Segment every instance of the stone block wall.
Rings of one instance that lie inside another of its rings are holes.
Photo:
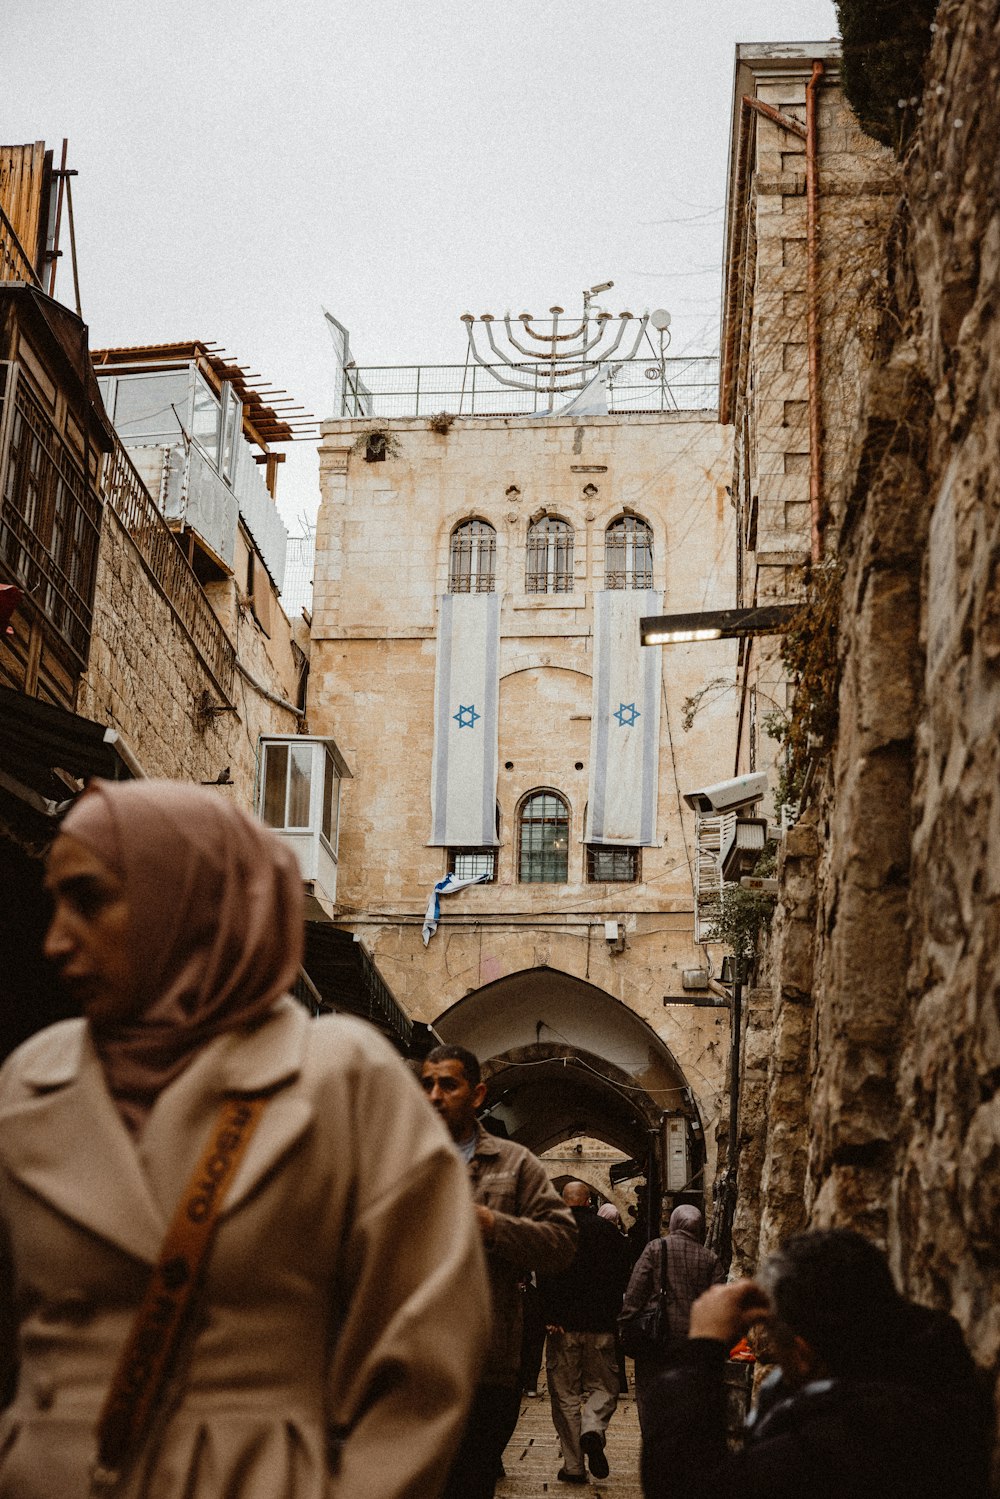
[[[1000,6],[996,0],[945,0],[939,9],[920,126],[903,168],[901,204],[879,273],[887,282],[880,336],[871,354],[835,537],[843,568],[839,729],[832,751],[817,772],[808,821],[819,843],[812,892],[807,862],[792,866],[790,838],[781,875],[784,892],[772,936],[772,1003],[791,1017],[793,991],[801,1012],[800,1078],[791,1084],[794,1173],[775,1123],[783,1083],[774,1069],[769,1082],[764,1163],[759,1172],[762,1225],[745,1258],[751,1264],[779,1229],[839,1222],[862,1228],[884,1244],[906,1293],[956,1315],[977,1360],[994,1378],[1000,1373],[1000,672],[1000,235],[996,186],[1000,178]],[[809,936],[789,945],[791,920],[804,920]]]
[[[154,582],[121,522],[109,507],[105,510],[95,595],[93,638],[88,670],[81,683],[78,712],[119,731],[147,775],[208,782],[229,771],[222,793],[250,809],[255,797],[258,736],[263,733],[294,734],[301,720],[257,690],[242,673],[236,673],[233,704],[226,704],[168,599]],[[231,632],[242,667],[277,698],[296,692],[289,642],[268,642],[250,614],[233,596]],[[203,694],[208,693],[207,703],[234,711],[204,712]]]

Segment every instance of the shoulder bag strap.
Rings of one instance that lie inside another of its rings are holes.
[[[661,1238],[660,1277],[660,1297],[665,1304],[669,1298],[669,1281],[668,1276],[669,1254],[669,1235]]]
[[[227,1098],[218,1116],[207,1144],[182,1195],[116,1369],[97,1427],[97,1460],[91,1472],[91,1495],[111,1494],[117,1488],[125,1468],[141,1447],[190,1315],[225,1197],[268,1101],[267,1097]]]

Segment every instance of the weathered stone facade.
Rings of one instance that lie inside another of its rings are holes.
[[[224,597],[213,600],[219,613],[228,604],[230,617],[225,620],[238,655],[233,704],[226,703],[173,606],[155,581],[118,517],[109,506],[105,511],[95,593],[93,634],[89,664],[79,689],[78,712],[119,731],[146,775],[209,782],[229,771],[220,791],[250,809],[255,801],[258,737],[263,733],[294,734],[302,721],[273,699],[294,700],[299,672],[291,646],[291,625],[276,608],[270,641],[263,634],[248,607],[240,602],[234,584],[212,585]],[[247,679],[249,674],[273,697],[266,696]]]
[[[593,592],[604,587],[605,527],[627,510],[648,520],[654,532],[654,580],[668,611],[722,607],[732,600],[732,511],[727,494],[729,435],[708,412],[562,419],[459,417],[443,435],[418,419],[387,422],[399,453],[369,464],[354,443],[368,422],[327,421],[321,451],[322,505],[318,519],[309,708],[313,732],[334,732],[355,778],[345,785],[338,891],[339,919],[359,936],[407,1012],[446,1031],[464,1000],[512,1017],[506,1038],[476,1021],[488,1053],[518,1051],[513,1067],[559,1066],[567,1026],[590,1004],[604,1016],[587,1041],[619,1069],[609,1087],[630,1088],[643,1076],[660,1109],[683,1111],[712,1154],[728,1047],[724,1011],[663,1001],[682,994],[681,970],[705,966],[693,937],[691,872],[692,820],[678,793],[723,777],[733,760],[730,702],[710,703],[688,736],[679,729],[683,704],[709,674],[732,673],[733,643],[675,647],[664,653],[658,789],[658,847],[642,848],[638,883],[588,883],[583,828],[590,744]],[[473,515],[496,527],[496,591],[501,595],[499,800],[500,834],[496,882],[461,892],[442,902],[442,927],[425,950],[419,934],[428,893],[446,871],[446,849],[428,845],[438,598],[449,590],[449,540],[455,525]],[[519,883],[517,875],[517,808],[536,787],[556,788],[571,809],[568,883]],[[525,540],[528,521],[543,512],[568,519],[575,531],[572,592],[525,593]],[[640,1018],[631,1054],[615,1055],[616,1014]],[[625,952],[609,950],[603,924],[613,918],[624,926]],[[555,991],[568,1018],[552,1030]]]
[[[855,1224],[884,1243],[907,1293],[955,1313],[981,1366],[1000,1372],[1000,974],[997,957],[1000,934],[1000,494],[995,457],[1000,439],[1000,221],[996,207],[1000,173],[1000,9],[995,0],[945,0],[938,12],[922,120],[902,173],[902,199],[879,273],[889,272],[879,339],[872,351],[842,506],[832,513],[827,545],[841,564],[839,729],[830,753],[818,766],[806,815],[786,841],[782,867],[783,894],[772,935],[770,1017],[776,1038],[763,1113],[744,1119],[744,1135],[760,1132],[762,1227],[747,1218],[742,1253],[748,1264],[780,1233],[803,1222]],[[782,1030],[799,1032],[797,1078],[778,1067]],[[781,1129],[790,1104],[791,1140]]]

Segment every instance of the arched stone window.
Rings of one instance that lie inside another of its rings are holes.
[[[653,587],[653,533],[648,523],[632,515],[626,515],[609,524],[606,533],[605,568],[605,588],[610,589],[647,589]]]
[[[526,555],[526,593],[567,593],[573,590],[573,555],[574,533],[569,523],[554,517],[543,517],[529,526]]]
[[[568,866],[570,815],[568,805],[559,794],[551,791],[539,791],[530,794],[522,804],[519,817],[519,881],[526,882],[567,883]]]
[[[449,593],[495,592],[496,531],[492,525],[479,519],[469,519],[459,524],[452,533],[450,549]]]

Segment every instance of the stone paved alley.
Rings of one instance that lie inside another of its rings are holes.
[[[505,1454],[506,1478],[497,1485],[497,1499],[538,1499],[541,1495],[571,1494],[577,1491],[574,1487],[559,1482],[556,1478],[561,1462],[543,1370],[537,1399],[524,1398],[517,1428]],[[590,1480],[593,1489],[616,1499],[641,1499],[639,1475],[640,1435],[635,1401],[631,1393],[622,1398],[608,1431],[607,1454],[611,1472],[607,1480]]]

